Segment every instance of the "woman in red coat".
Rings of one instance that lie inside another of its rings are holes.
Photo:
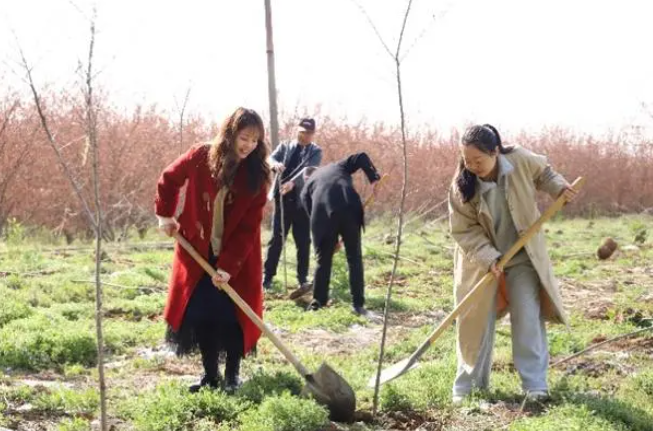
[[[177,244],[174,255],[172,273],[164,316],[168,324],[167,340],[175,346],[178,355],[189,354],[199,346],[205,373],[199,384],[191,386],[193,393],[205,386],[216,388],[223,383],[218,368],[218,357],[225,352],[226,360],[224,387],[231,391],[239,385],[239,371],[241,358],[251,351],[260,336],[260,331],[223,291],[215,287],[227,281],[258,315],[262,316],[263,300],[261,287],[262,263],[260,238],[261,224],[269,180],[269,170],[266,160],[268,151],[264,139],[264,127],[260,116],[253,110],[239,108],[221,124],[218,136],[210,143],[194,146],[164,170],[158,182],[155,209],[162,230],[171,236],[177,229],[193,245],[195,249],[217,269],[218,275],[211,279],[186,251]],[[181,187],[188,183],[183,210],[177,221],[173,219]]]

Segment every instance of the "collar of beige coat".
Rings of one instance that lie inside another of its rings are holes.
[[[499,183],[507,176],[513,173],[514,167],[512,163],[508,159],[505,155],[499,154],[497,158],[497,162],[499,166],[497,182],[491,181],[484,181],[477,177],[477,183],[479,187],[478,189],[481,195],[495,187]]]

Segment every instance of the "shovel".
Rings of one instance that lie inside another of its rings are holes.
[[[302,391],[303,396],[311,395],[319,404],[325,405],[329,410],[331,420],[342,422],[349,422],[353,421],[356,405],[355,395],[349,384],[334,370],[327,363],[322,363],[317,372],[312,374],[300,363],[298,359],[266,325],[261,319],[235,291],[229,284],[223,283],[220,287],[278,349],[304,379],[306,383]],[[179,243],[210,276],[216,275],[216,271],[193,247],[181,234],[175,232],[173,236]]]
[[[454,309],[437,327],[410,357],[391,366],[382,371],[380,377],[380,384],[384,384],[401,376],[417,366],[419,358],[427,351],[430,346],[448,327],[459,315],[467,311],[471,305],[485,288],[493,282],[495,276],[489,271],[460,302]],[[497,268],[501,270],[541,228],[543,224],[555,215],[567,202],[565,196],[560,196],[518,240],[499,261]],[[572,185],[572,188],[578,191],[584,184],[586,180],[582,177],[578,177]],[[376,376],[373,376],[368,382],[368,387],[374,388],[376,384]]]

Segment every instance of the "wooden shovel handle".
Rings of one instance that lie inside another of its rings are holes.
[[[375,193],[371,193],[365,201],[362,208],[366,208],[373,202],[375,197]],[[388,174],[384,174],[378,181],[376,185],[375,186],[375,192],[386,179],[389,175]]]
[[[415,362],[423,353],[448,327],[453,321],[457,317],[463,312],[467,310],[488,284],[489,285],[494,279],[494,275],[489,271],[460,302],[454,309],[438,326],[429,336],[421,346],[410,357],[409,362]],[[503,256],[497,265],[501,270],[519,250],[537,233],[544,223],[553,217],[567,202],[565,196],[560,196],[519,239]],[[573,182],[572,187],[575,191],[581,189],[585,183],[584,177],[579,177]]]
[[[285,357],[297,370],[305,378],[310,375],[305,367],[301,364],[299,360],[272,331],[267,326],[255,312],[251,308],[235,291],[228,283],[223,283],[220,287],[234,302],[253,322],[264,334],[281,352]],[[179,232],[175,232],[173,236],[179,243],[211,277],[215,276],[217,272],[194,248]]]
[[[518,240],[502,257],[496,266],[502,270],[507,263],[516,255],[541,228],[544,224],[556,214],[567,202],[564,196],[559,196],[547,209],[539,218]],[[580,190],[585,184],[585,177],[579,177],[572,183],[571,187],[575,190]]]

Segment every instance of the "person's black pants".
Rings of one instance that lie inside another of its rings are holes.
[[[284,227],[283,232],[287,236],[291,229],[297,250],[297,279],[300,284],[307,282],[310,254],[310,220],[305,210],[299,206],[299,202],[296,199],[284,197]],[[264,282],[271,282],[276,274],[279,261],[285,239],[282,235],[281,210],[279,198],[275,198],[275,208],[273,216],[272,236],[267,246],[267,253],[264,265]]]
[[[364,307],[364,274],[362,258],[361,233],[361,223],[349,211],[333,215],[326,233],[319,244],[315,244],[317,260],[317,266],[314,279],[314,299],[322,306],[327,304],[329,297],[329,288],[334,250],[338,241],[339,235],[343,239],[349,270],[350,291],[353,298],[354,307]]]

